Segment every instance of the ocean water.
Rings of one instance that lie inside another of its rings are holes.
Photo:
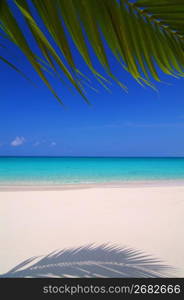
[[[126,181],[155,180],[184,179],[184,158],[67,158],[28,157],[0,157],[0,185],[53,185],[66,184],[89,183],[97,183],[118,182]]]

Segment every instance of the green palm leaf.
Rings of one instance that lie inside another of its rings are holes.
[[[4,57],[0,56],[0,61],[4,62],[5,63],[14,70],[22,75],[23,77],[34,85],[36,85],[30,80],[29,76],[28,78],[26,74],[25,74],[18,68],[13,64],[6,59]]]
[[[16,9],[18,8],[36,42],[41,54],[41,58],[47,63],[54,74],[63,74],[72,85],[73,85],[86,101],[88,101],[85,95],[83,81],[86,75],[81,73],[80,66],[74,57],[73,44],[71,47],[70,38],[90,71],[99,82],[106,88],[109,80],[115,80],[122,88],[126,89],[126,73],[122,71],[122,78],[116,78],[114,69],[109,62],[109,58],[113,55],[121,66],[134,77],[136,81],[142,85],[146,84],[153,87],[152,80],[161,81],[160,74],[160,70],[165,74],[177,77],[183,77],[184,73],[184,1],[180,0],[138,0],[134,1],[128,0],[47,0],[11,0],[15,5],[10,5],[8,0],[2,0],[0,7],[0,19],[1,29],[9,39],[21,49],[31,63],[36,71],[54,95],[60,102],[60,98],[54,90],[47,76],[47,72],[40,65],[37,54],[26,38],[24,28],[18,23]],[[95,64],[96,60],[98,60],[104,71],[102,76]],[[93,55],[91,55],[91,49],[93,49]],[[106,48],[108,44],[110,51]]]
[[[170,276],[174,269],[168,266],[163,264],[158,260],[150,256],[143,253],[143,252],[131,249],[118,247],[107,245],[96,246],[90,245],[90,246],[68,249],[64,249],[60,251],[53,252],[43,258],[35,257],[31,258],[21,263],[5,274],[0,277],[75,277],[146,277],[166,277]]]

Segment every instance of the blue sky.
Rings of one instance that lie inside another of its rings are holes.
[[[75,91],[71,92],[56,79],[51,79],[55,88],[65,103],[65,108],[59,104],[44,85],[21,53],[15,48],[11,47],[6,50],[6,57],[11,59],[18,66],[36,83],[36,87],[5,64],[1,62],[0,83],[1,87],[0,102],[0,155],[31,156],[39,155],[54,156],[123,156],[184,156],[184,79],[177,79],[162,75],[163,83],[157,83],[158,93],[148,87],[143,88],[135,82],[128,73],[112,60],[111,64],[115,65],[116,74],[120,80],[127,85],[129,90],[127,94],[113,82],[110,94],[96,83],[92,85],[98,88],[98,93],[86,88],[87,95],[92,105],[88,106]],[[81,68],[85,73],[87,71],[81,59]],[[0,50],[0,55],[5,51]]]

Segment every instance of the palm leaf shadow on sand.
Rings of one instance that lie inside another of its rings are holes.
[[[42,257],[35,257],[25,260],[5,274],[1,275],[1,277],[29,277],[33,278],[52,277],[60,277],[64,278],[71,277],[88,277],[92,278],[97,277],[117,278],[122,277],[132,277],[136,278],[155,277],[169,277],[174,269],[172,267],[162,264],[162,262],[142,252],[128,248],[123,248],[104,244],[100,246],[89,245],[87,246],[69,249],[65,249],[53,252],[46,256]]]

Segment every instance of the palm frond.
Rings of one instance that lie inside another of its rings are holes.
[[[0,57],[0,62],[1,60],[4,64],[5,63],[14,70],[22,75],[23,77],[34,85],[35,85],[31,80],[28,76],[27,78],[27,75],[24,73],[18,68],[13,64],[5,58],[1,56]]]
[[[42,258],[37,257],[31,258],[21,263],[5,274],[0,277],[65,277],[139,277],[166,277],[170,276],[174,269],[162,263],[158,260],[146,254],[141,251],[109,245],[104,245],[98,246],[90,245],[88,246],[62,250],[53,252]]]
[[[113,80],[126,90],[126,72],[122,72],[122,78],[118,79],[115,75],[115,69],[110,63],[110,57],[114,56],[119,64],[134,77],[136,81],[142,85],[148,85],[153,87],[152,80],[161,81],[159,70],[168,75],[179,77],[184,77],[184,2],[180,0],[137,0],[133,1],[129,0],[56,0],[52,1],[48,0],[12,0],[19,12],[24,18],[29,29],[36,42],[42,56],[54,73],[60,71],[77,90],[88,103],[83,86],[83,82],[79,74],[80,66],[75,59],[73,47],[70,42],[71,39],[86,65],[98,81],[106,88],[106,80]],[[21,49],[52,93],[61,101],[46,76],[47,72],[41,67],[37,59],[37,55],[32,47],[26,40],[24,29],[18,22],[15,8],[9,4],[9,0],[2,0],[0,8],[0,20],[1,28],[10,39],[14,43]],[[101,74],[95,64],[97,60],[101,65],[104,75]],[[91,49],[93,49],[93,55],[91,55]]]
[[[155,22],[160,24],[159,25],[165,30],[167,30],[177,36],[178,38],[183,39],[184,37],[184,29],[183,24],[184,8],[183,1],[181,0],[177,0],[173,1],[169,0],[153,0],[155,1],[147,0],[137,0],[134,4],[135,7],[139,8],[139,12],[150,18]]]

